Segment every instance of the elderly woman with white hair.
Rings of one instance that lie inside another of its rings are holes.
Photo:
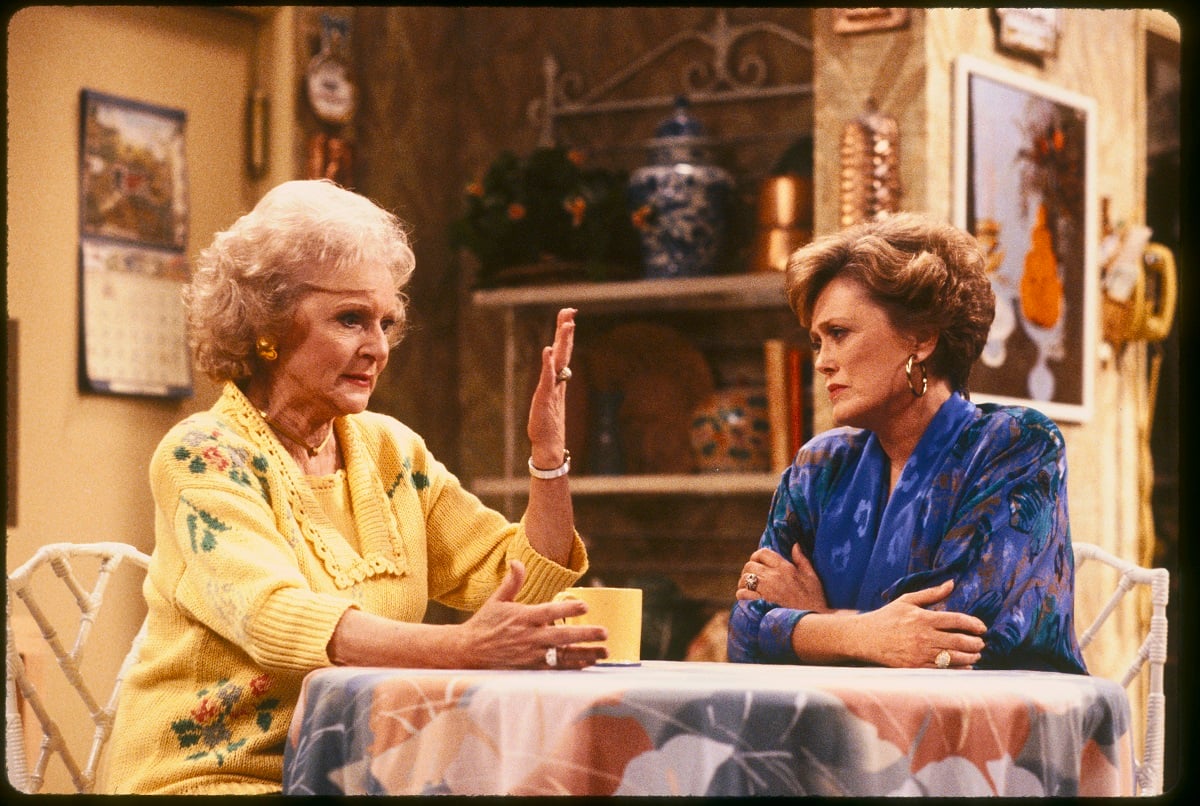
[[[526,515],[516,524],[480,503],[428,450],[420,436],[392,417],[367,411],[369,399],[406,324],[404,288],[414,268],[414,256],[400,220],[367,199],[325,180],[285,182],[204,249],[185,297],[198,366],[225,386],[216,405],[173,426],[152,456],[150,475],[155,503],[155,545],[144,591],[148,609],[147,633],[138,662],[125,679],[102,790],[114,793],[268,793],[280,791],[285,737],[305,673],[332,664],[420,667],[581,669],[603,656],[601,628],[558,623],[586,609],[580,601],[550,601],[587,571],[586,551],[573,525],[563,418],[576,312],[560,310],[553,344],[545,347],[528,420],[531,480]],[[473,614],[460,624],[422,624],[430,599]]]

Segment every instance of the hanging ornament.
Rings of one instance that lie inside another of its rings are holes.
[[[840,194],[840,224],[844,227],[865,221],[879,219],[898,211],[901,192],[899,180],[898,149],[898,125],[895,119],[877,111],[874,101],[868,98],[865,113],[847,125],[843,132],[840,151],[841,161]]]
[[[307,65],[304,84],[308,103],[321,127],[309,135],[306,146],[306,174],[309,179],[326,178],[346,187],[353,185],[353,154],[352,123],[357,108],[358,92],[352,77],[348,54],[349,20],[321,15],[320,48]]]
[[[352,120],[357,104],[357,89],[351,77],[351,70],[345,53],[349,22],[323,15],[321,21],[320,49],[312,58],[306,68],[305,85],[307,99],[313,112],[321,122],[335,126],[345,125]]]

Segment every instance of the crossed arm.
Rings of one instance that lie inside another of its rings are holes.
[[[908,667],[933,666],[942,649],[949,651],[951,667],[1051,669],[1077,673],[1085,671],[1072,628],[1073,574],[1067,513],[1065,460],[1061,438],[1046,426],[1024,421],[996,436],[989,450],[979,452],[971,465],[943,486],[960,492],[935,504],[947,507],[945,520],[937,525],[936,538],[915,539],[906,571],[883,591],[876,606],[857,611],[832,609],[825,600],[825,586],[812,565],[816,531],[802,495],[794,499],[782,488],[759,547],[743,567],[730,622],[730,660],[749,662],[860,663]],[[746,587],[746,573],[758,576],[755,592]],[[965,434],[966,445],[978,436]]]
[[[786,645],[797,662],[829,665],[863,663],[896,667],[933,667],[942,649],[950,652],[950,667],[969,668],[979,660],[986,626],[979,618],[960,612],[927,609],[950,596],[955,584],[951,578],[938,585],[902,595],[879,609],[861,612],[847,609],[834,609],[827,607],[822,584],[798,544],[792,544],[790,561],[771,548],[759,548],[744,566],[736,596],[740,603],[735,610],[761,610],[754,602],[773,602],[782,609],[774,617],[776,629],[791,628]],[[755,592],[747,589],[745,579],[750,572],[759,577]]]

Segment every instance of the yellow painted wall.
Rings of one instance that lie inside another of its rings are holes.
[[[17,399],[18,462],[5,470],[17,479],[16,525],[7,528],[6,562],[11,570],[46,542],[121,540],[148,551],[152,543],[152,506],[146,470],[151,451],[166,430],[189,411],[210,405],[217,391],[204,377],[197,377],[195,397],[179,402],[80,393],[77,385],[78,295],[78,174],[80,90],[86,88],[185,111],[190,210],[189,258],[252,202],[260,186],[250,182],[243,169],[243,105],[251,81],[289,80],[290,72],[255,62],[278,34],[275,18],[195,8],[47,6],[24,8],[10,18],[7,31],[8,144],[7,223],[7,314],[19,321]],[[108,597],[121,600],[125,624],[117,626],[131,633],[145,611],[134,582],[115,580]],[[86,657],[99,668],[115,667],[118,650],[101,637]],[[65,792],[66,778],[53,769],[45,790]],[[275,159],[274,181],[291,167],[285,159]],[[277,138],[273,154],[289,146],[284,138]],[[288,114],[286,102],[275,113]]]

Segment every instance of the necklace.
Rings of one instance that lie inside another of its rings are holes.
[[[302,439],[293,432],[283,426],[277,421],[268,415],[266,411],[260,410],[260,413],[266,423],[287,439],[295,444],[302,446],[306,451],[310,457],[316,457],[325,448],[333,434],[332,424],[325,438],[316,446],[311,445]]]

